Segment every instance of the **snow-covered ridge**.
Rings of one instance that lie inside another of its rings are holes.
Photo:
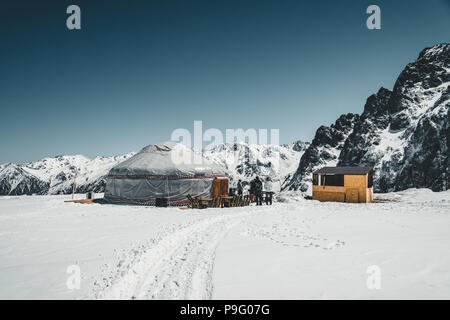
[[[242,143],[232,143],[219,145],[209,150],[204,151],[203,156],[208,159],[224,167],[229,173],[232,179],[232,185],[239,179],[247,183],[256,176],[265,177],[271,177],[275,184],[281,186],[281,184],[295,172],[299,161],[304,152],[309,145],[309,143],[298,141],[293,143],[285,145],[271,145],[273,144],[263,145]]]
[[[83,193],[88,191],[103,192],[105,185],[105,177],[111,168],[133,156],[136,152],[131,152],[120,156],[106,157],[99,156],[91,159],[81,155],[66,155],[54,157],[48,157],[41,160],[20,165],[9,163],[0,165],[0,195],[47,194],[67,194],[72,192],[74,178],[76,173],[76,192]],[[246,143],[239,143],[219,145],[210,150],[204,151],[204,157],[224,167],[230,175],[233,184],[239,179],[247,181],[256,176],[270,176],[276,181],[283,181],[296,170],[299,159],[309,143],[298,141],[291,144],[282,146],[272,145],[250,145]]]
[[[0,195],[42,194],[64,194],[72,192],[74,177],[76,173],[77,192],[84,192],[89,191],[102,192],[105,184],[104,177],[113,166],[127,159],[136,153],[131,152],[123,155],[110,157],[97,157],[93,159],[88,158],[82,155],[71,155],[52,157],[48,157],[35,162],[32,162],[21,165],[11,164],[12,163],[0,165]]]

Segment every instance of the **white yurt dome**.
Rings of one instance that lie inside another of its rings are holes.
[[[217,164],[212,163],[203,157],[200,152],[196,152],[179,143],[169,141],[156,144],[145,147],[137,154],[112,168],[106,178],[105,199],[111,202],[153,204],[157,198],[165,198],[173,204],[186,202],[188,194],[205,198],[211,197],[213,192],[213,179],[227,177],[225,170]]]

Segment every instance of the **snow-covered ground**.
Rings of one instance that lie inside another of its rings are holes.
[[[323,203],[303,199],[293,193],[281,195],[273,206],[222,209],[188,210],[126,206],[73,204],[63,202],[71,196],[32,196],[0,197],[0,299],[32,298],[83,299],[90,298],[113,299],[119,298],[132,299],[162,298],[169,299],[197,298],[202,299],[303,299],[360,298],[364,299],[401,298],[450,298],[450,191],[436,193],[423,189],[411,189],[406,191],[375,196],[383,202],[363,204]],[[66,284],[75,274],[66,272],[71,265],[79,266],[82,280],[80,289],[68,289]],[[369,289],[366,282],[377,283],[377,273],[372,270],[379,271],[380,289]]]

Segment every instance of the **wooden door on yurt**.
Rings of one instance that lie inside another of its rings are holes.
[[[228,179],[224,178],[226,179],[219,179],[220,181],[220,195],[223,196],[228,196],[228,190],[229,188]]]
[[[213,182],[213,198],[216,198],[220,196],[220,180],[218,179],[214,179]]]
[[[220,196],[224,196],[228,195],[228,179],[220,179],[218,178],[213,180],[213,197],[216,198]]]

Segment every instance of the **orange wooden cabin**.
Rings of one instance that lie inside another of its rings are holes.
[[[313,200],[326,201],[357,203],[368,203],[373,201],[373,169],[369,167],[323,167],[313,173]]]

